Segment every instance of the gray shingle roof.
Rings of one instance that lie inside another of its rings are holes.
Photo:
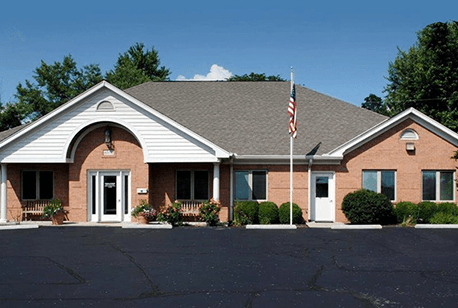
[[[149,82],[124,90],[129,94],[163,114],[228,151],[242,155],[289,155],[288,117],[286,111],[289,98],[290,82],[184,82]],[[311,151],[318,143],[322,142],[317,154],[326,153],[388,118],[378,114],[306,88],[298,85],[296,89],[298,132],[298,137],[294,144],[294,154],[304,155]]]
[[[124,90],[128,94],[226,150],[239,155],[289,155],[290,144],[288,130],[288,116],[286,112],[289,99],[290,82],[222,82],[208,81],[202,82],[176,81],[174,82],[149,82]],[[353,105],[301,86],[296,86],[296,97],[298,105],[298,137],[294,144],[294,155],[306,155],[321,141],[321,146],[316,154],[320,155],[329,152],[386,119],[387,117]],[[9,137],[26,127],[31,123],[0,132],[0,141]]]

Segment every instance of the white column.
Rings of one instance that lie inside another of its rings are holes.
[[[1,164],[1,178],[0,199],[0,222],[3,223],[7,222],[7,165],[5,164]]]
[[[213,178],[213,199],[217,200],[218,202],[220,199],[220,163],[218,162],[219,163],[214,163]]]

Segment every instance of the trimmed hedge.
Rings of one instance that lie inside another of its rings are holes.
[[[342,205],[342,209],[347,218],[351,223],[358,224],[386,224],[393,223],[396,218],[394,213],[394,209],[389,199],[384,195],[368,190],[363,189],[347,194],[344,198]]]
[[[281,224],[289,224],[290,222],[290,202],[286,202],[282,204],[281,205],[279,209],[279,219]],[[294,203],[293,204],[293,223],[296,224],[300,224],[304,222],[303,216],[302,215],[302,211],[298,205]]]
[[[257,202],[253,201],[236,201],[236,203],[234,209],[234,220],[236,225],[256,224],[258,221],[259,204]]]
[[[397,222],[400,223],[405,222],[411,216],[413,220],[416,217],[417,205],[411,202],[404,201],[399,203],[395,205],[394,211],[397,219]]]
[[[416,217],[415,217],[418,223],[430,223],[430,220],[438,210],[438,209],[437,205],[433,202],[425,201],[418,204],[418,208],[416,213]]]
[[[276,204],[272,202],[268,201],[266,201],[259,204],[259,223],[262,224],[274,224],[279,222],[279,210]]]
[[[433,224],[458,224],[458,216],[449,213],[443,212],[436,212],[430,219],[430,223]]]
[[[436,207],[438,207],[437,211],[439,212],[448,214],[453,215],[458,215],[458,208],[456,204],[451,202],[447,202],[445,203],[441,203]]]

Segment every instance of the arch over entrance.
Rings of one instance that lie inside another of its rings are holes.
[[[147,146],[140,134],[137,130],[127,123],[121,120],[113,118],[107,118],[103,120],[98,119],[89,121],[81,125],[76,129],[72,133],[67,140],[67,142],[64,148],[66,155],[66,159],[68,163],[73,163],[74,161],[76,150],[78,146],[85,136],[94,130],[103,127],[109,126],[113,127],[117,127],[127,131],[134,137],[139,144],[143,151],[143,161],[146,162],[147,155],[148,151]]]

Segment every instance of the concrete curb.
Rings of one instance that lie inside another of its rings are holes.
[[[290,230],[297,229],[297,226],[295,225],[287,225],[273,224],[271,225],[246,225],[246,229],[269,229],[282,230],[280,229]]]
[[[39,228],[39,225],[37,224],[9,224],[7,225],[0,225],[0,230],[9,230],[26,229],[35,229]]]
[[[173,226],[170,224],[154,224],[148,223],[150,224],[123,224],[122,227],[124,229],[173,229]]]
[[[326,223],[318,222],[320,223],[313,222],[310,222],[306,223],[307,227],[312,228],[327,228],[329,229],[333,227],[333,226],[344,225],[343,223]]]
[[[330,228],[333,229],[355,229],[359,230],[370,229],[382,229],[382,226],[380,225],[350,225],[352,224],[347,225],[343,224],[344,225],[335,225]]]
[[[419,224],[415,225],[416,230],[417,229],[458,229],[458,224]]]

